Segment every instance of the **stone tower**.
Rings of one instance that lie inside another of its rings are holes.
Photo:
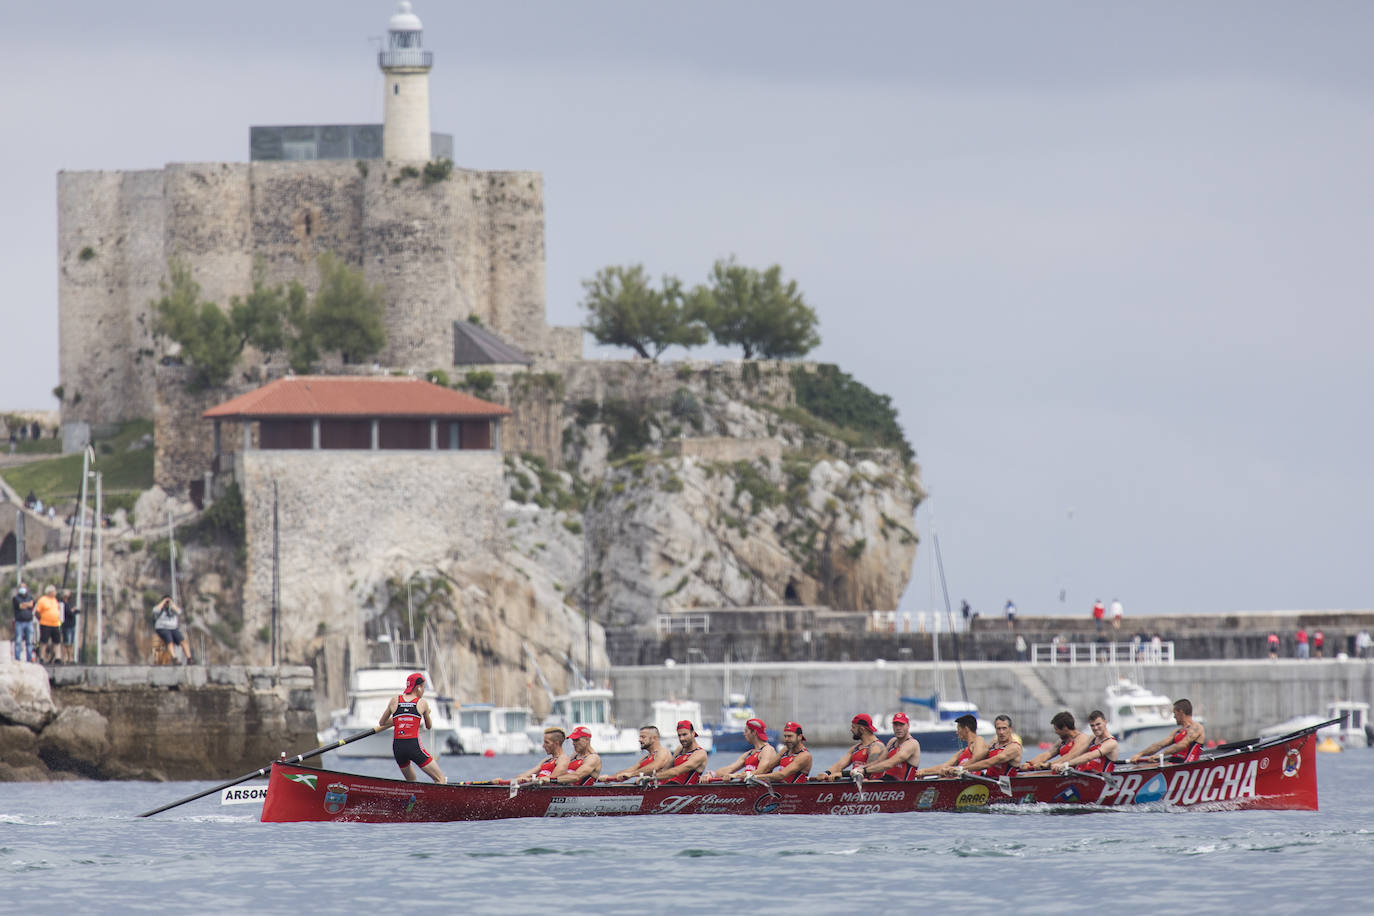
[[[384,75],[384,93],[383,157],[393,161],[427,161],[431,158],[428,75],[432,65],[433,53],[422,49],[422,22],[413,12],[410,0],[401,0],[397,12],[389,19],[387,48],[379,52],[379,65]]]

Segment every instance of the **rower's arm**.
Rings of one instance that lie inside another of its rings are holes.
[[[557,781],[559,778],[567,773],[570,762],[569,757],[564,753],[559,753],[556,758],[556,764],[554,770],[547,778],[551,781]]]
[[[1168,738],[1162,739],[1150,745],[1129,759],[1133,761],[1141,760],[1151,756],[1155,756],[1172,746],[1172,735]]]
[[[397,700],[394,696],[380,718],[377,729],[379,731],[384,728],[388,727],[391,723],[392,716],[397,706]]]
[[[850,749],[840,761],[828,768],[821,774],[819,774],[820,778],[835,778],[841,775],[846,767],[851,763],[854,751],[854,749]]]
[[[580,767],[575,771],[570,769],[559,776],[555,777],[553,781],[562,784],[569,784],[581,781],[589,777],[595,779],[600,775],[601,763],[599,755],[591,752],[583,761]]]
[[[1082,753],[1070,757],[1061,762],[1064,767],[1072,767],[1078,764],[1101,758],[1105,760],[1111,759],[1118,746],[1117,740],[1113,738],[1103,743],[1100,747],[1090,750],[1086,750]]]
[[[781,757],[771,745],[765,745],[760,749],[758,765],[755,770],[755,775],[766,773],[775,769]]]
[[[758,778],[768,781],[786,781],[798,773],[809,774],[813,761],[810,751],[803,751],[795,756],[791,762],[781,769],[774,769],[766,773],[756,773]]]
[[[427,701],[422,699],[420,702],[420,710],[422,714],[425,728],[432,731],[433,728],[431,714],[431,709]]]
[[[995,765],[1018,765],[1021,752],[1021,746],[1014,742],[994,756],[966,763],[963,768],[969,771],[983,770]]]
[[[698,771],[703,770],[707,757],[707,753],[703,748],[697,747],[683,764],[658,771],[654,774],[660,780],[670,779],[685,772]]]
[[[747,751],[742,754],[733,762],[716,770],[712,771],[712,775],[720,777],[726,776],[735,773],[743,767],[745,759],[751,751]]]

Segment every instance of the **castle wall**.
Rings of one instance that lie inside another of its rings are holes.
[[[205,299],[227,307],[232,297],[250,292],[254,259],[262,259],[270,283],[298,280],[312,291],[319,285],[316,258],[327,250],[362,268],[370,281],[384,286],[389,345],[380,358],[384,364],[420,370],[453,366],[452,322],[474,314],[515,345],[535,355],[581,356],[581,334],[575,329],[550,329],[545,320],[542,179],[537,173],[456,170],[437,182],[402,174],[398,164],[370,162],[365,172],[356,162],[336,161],[175,164],[147,172],[63,172],[58,178],[60,352],[64,421],[104,422],[150,416],[154,411],[154,367],[168,344],[152,340],[152,306],[172,255],[188,260]]]

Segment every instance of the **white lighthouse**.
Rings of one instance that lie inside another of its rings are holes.
[[[397,12],[389,19],[387,47],[379,53],[379,65],[384,75],[384,99],[383,157],[395,161],[428,161],[431,156],[428,77],[432,64],[433,53],[422,49],[422,24],[408,0],[401,0]]]

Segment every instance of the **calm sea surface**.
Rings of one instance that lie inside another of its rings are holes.
[[[259,824],[257,806],[219,806],[217,795],[144,820],[135,814],[204,788],[212,783],[98,783],[0,784],[0,912],[417,912],[519,913],[558,910],[582,914],[680,912],[903,912],[1069,912],[1371,912],[1370,876],[1374,863],[1374,749],[1318,756],[1321,812],[1202,812],[1138,810],[1068,814],[1021,808],[954,814],[764,817],[692,816],[538,820],[416,825]],[[532,764],[534,758],[444,758],[449,779],[478,779],[511,774]],[[330,760],[330,766],[390,775],[389,762]],[[839,752],[819,751],[818,765],[828,765]]]

